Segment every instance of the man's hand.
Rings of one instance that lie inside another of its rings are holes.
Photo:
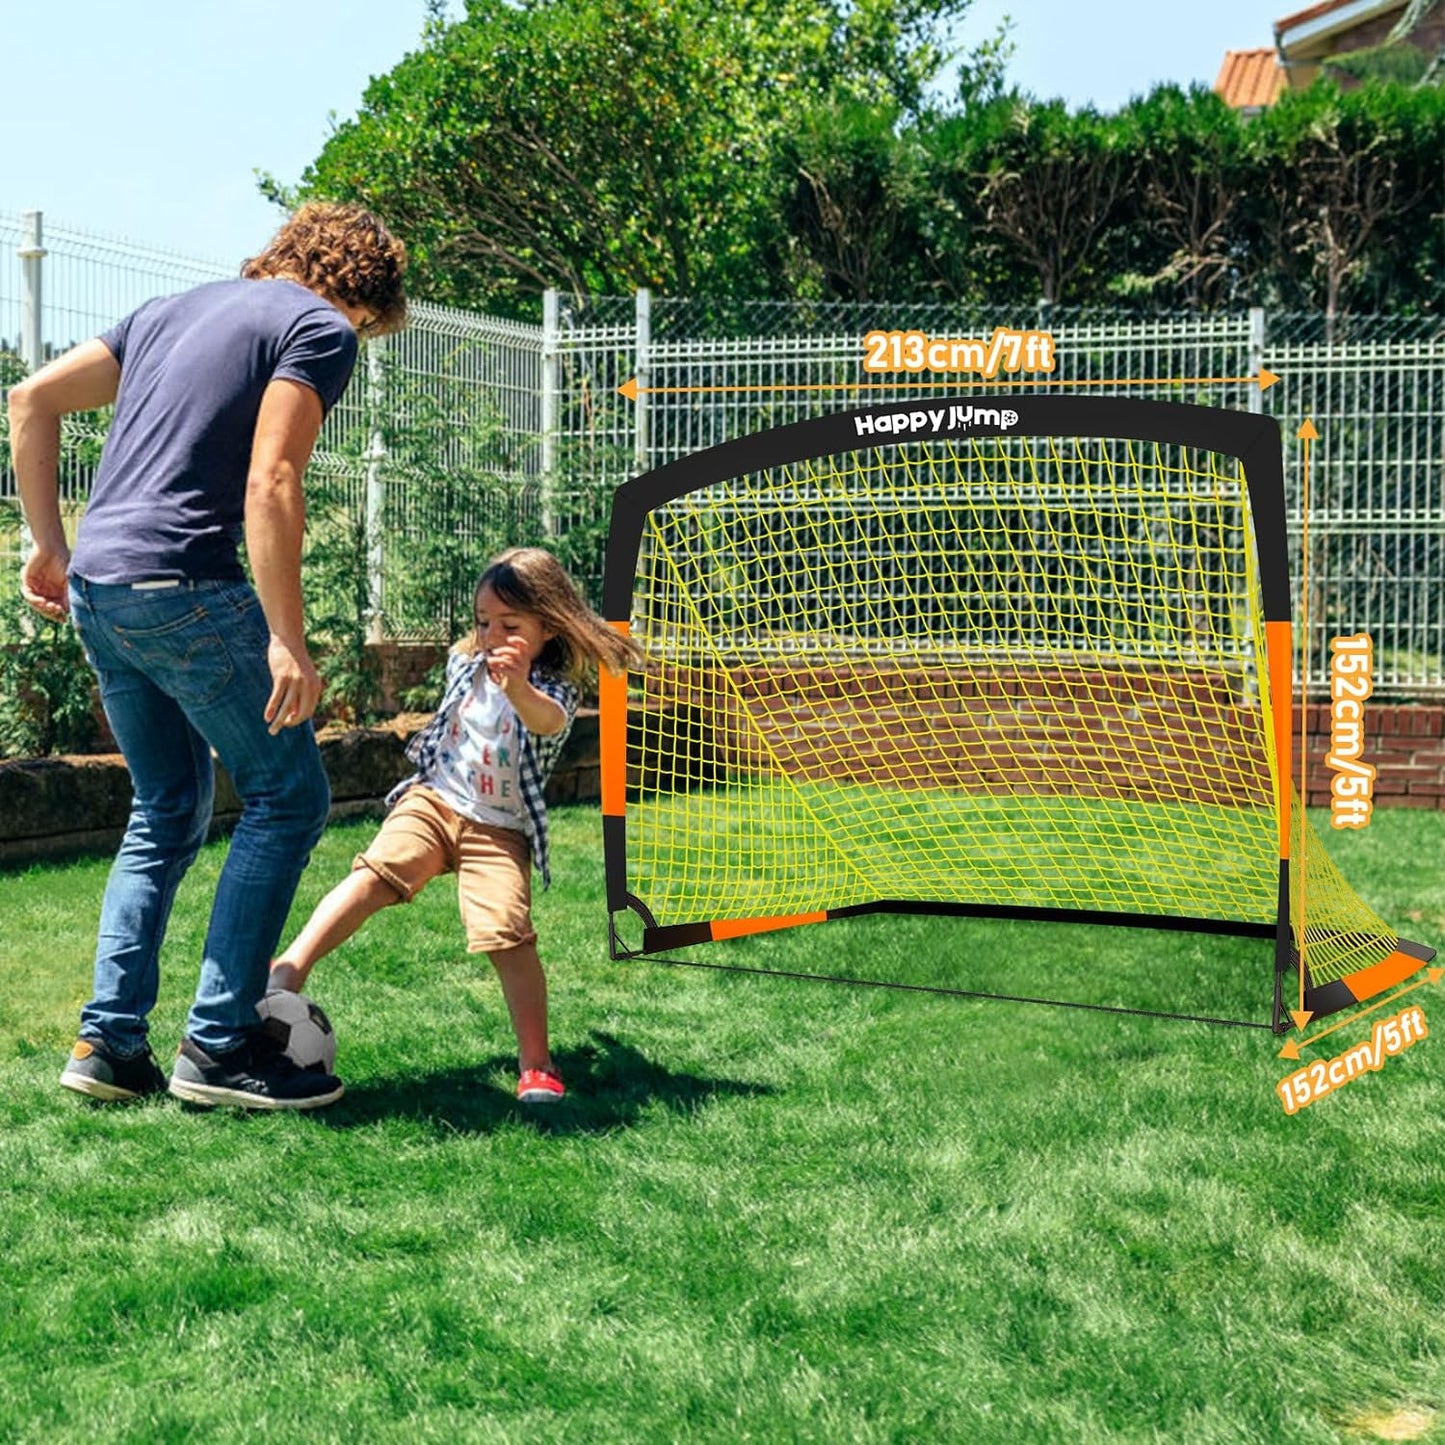
[[[273,680],[273,689],[264,713],[270,734],[274,736],[284,727],[293,727],[309,720],[313,715],[321,697],[322,683],[303,643],[292,645],[273,635],[268,648],[268,663]]]
[[[62,621],[69,613],[67,574],[70,557],[68,549],[52,550],[36,546],[23,566],[21,574],[21,591],[26,604],[50,621]]]

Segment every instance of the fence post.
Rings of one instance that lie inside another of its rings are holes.
[[[1249,329],[1247,375],[1257,376],[1264,364],[1264,352],[1266,329],[1264,308],[1258,306],[1249,308],[1248,317]],[[1260,385],[1252,384],[1246,386],[1247,410],[1254,413],[1263,413],[1263,393]]]
[[[367,401],[370,427],[365,460],[365,539],[367,562],[367,614],[366,641],[372,645],[383,642],[385,547],[384,515],[385,505],[385,488],[383,465],[387,453],[381,421],[385,399],[385,368],[383,350],[387,339],[383,337],[367,342]]]
[[[560,294],[554,287],[544,290],[541,347],[540,407],[540,469],[541,529],[544,537],[552,537],[556,525],[552,494],[556,481],[556,460],[560,377],[559,372]]]
[[[44,361],[43,326],[43,259],[47,253],[43,246],[43,213],[38,210],[22,212],[23,239],[17,253],[22,261],[23,291],[21,321],[21,357],[30,371],[38,370]]]
[[[43,244],[43,213],[38,210],[22,212],[22,241],[17,253],[22,262],[22,297],[20,346],[21,358],[29,372],[37,371],[44,363],[43,318],[43,260],[46,254]],[[33,536],[22,515],[20,534],[22,559],[29,556],[33,546]]]
[[[639,288],[635,296],[635,375],[639,389],[650,386],[651,293],[649,289]],[[637,473],[649,470],[649,420],[650,398],[645,390],[640,390],[634,409],[634,461]]]

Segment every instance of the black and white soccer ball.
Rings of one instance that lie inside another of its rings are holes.
[[[267,991],[256,1007],[266,1033],[298,1067],[333,1072],[337,1046],[334,1030],[324,1010],[304,993],[275,989]]]

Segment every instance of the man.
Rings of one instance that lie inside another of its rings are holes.
[[[22,594],[48,619],[72,616],[98,680],[104,710],[132,775],[133,813],[104,893],[93,986],[61,1084],[99,1100],[129,1099],[164,1090],[168,1083],[149,1049],[147,1018],[158,994],[158,957],[175,891],[206,836],[213,802],[212,748],[229,771],[244,807],[216,888],[195,1001],[169,1082],[170,1092],[192,1102],[268,1109],[320,1107],[342,1096],[341,1081],[323,1072],[298,1070],[266,1037],[256,1012],[274,946],[330,804],[311,721],[322,687],[305,642],[300,583],[304,471],[325,415],[347,386],[357,355],[357,335],[391,332],[405,323],[404,248],[375,217],[356,205],[303,206],[235,279],[148,302],[98,339],[82,344],[21,382],[9,395],[13,464],[34,547],[22,570]],[[57,498],[61,417],[113,402],[116,410],[73,556],[67,547]],[[243,534],[255,584],[247,582],[236,551]]]

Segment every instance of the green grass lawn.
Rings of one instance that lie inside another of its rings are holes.
[[[556,813],[555,887],[535,908],[554,999],[554,1042],[572,1097],[546,1116],[515,1105],[513,1045],[494,978],[463,952],[452,883],[440,880],[411,908],[386,911],[316,973],[311,989],[337,1022],[348,1095],[334,1110],[290,1117],[187,1110],[171,1099],[106,1109],[55,1086],[84,996],[106,863],[94,860],[0,876],[0,1439],[7,1441],[615,1441],[1324,1442],[1445,1436],[1445,1045],[1432,1038],[1296,1115],[1286,1117],[1274,1088],[1292,1070],[1268,1032],[607,960],[598,814],[578,808]],[[1144,931],[948,920],[867,918],[695,949],[693,960],[866,976],[881,959],[945,958],[958,985],[1144,1006],[1188,998],[1241,1018],[1267,1015],[1270,960],[1263,944]],[[1445,815],[1382,810],[1364,833],[1329,839],[1342,870],[1385,917],[1422,942],[1445,941]],[[180,892],[153,1029],[158,1055],[173,1053],[191,990],[221,843],[207,848]],[[331,829],[301,885],[292,927],[343,872],[371,824]],[[1362,1020],[1313,1051],[1324,1058],[1369,1032]],[[1438,989],[1410,995],[1445,1030]]]

